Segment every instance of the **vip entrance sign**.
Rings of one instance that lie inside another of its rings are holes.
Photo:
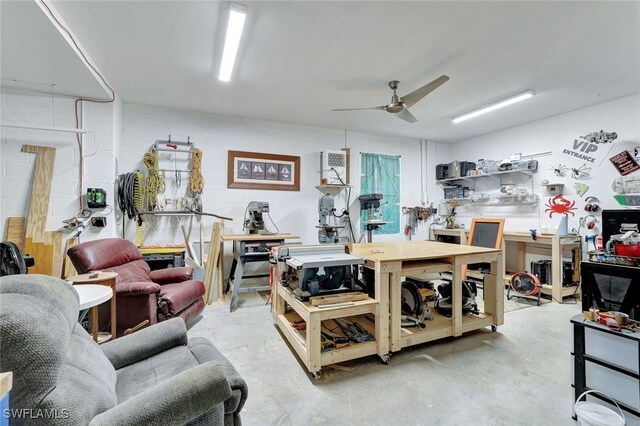
[[[608,154],[615,140],[619,136],[614,132],[606,132],[602,130],[600,131],[592,132],[586,135],[567,138],[567,142],[563,144],[561,151],[563,155],[585,163],[590,166],[599,166]]]

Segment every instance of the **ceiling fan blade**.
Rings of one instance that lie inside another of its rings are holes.
[[[413,123],[417,121],[417,119],[405,108],[404,108],[396,114],[394,115],[397,117],[408,122]]]
[[[378,106],[378,107],[358,108],[337,109],[332,109],[332,111],[345,111],[364,110],[384,110],[387,108],[384,106]]]
[[[427,95],[436,89],[445,82],[449,80],[449,76],[443,75],[414,91],[406,95],[400,99],[404,104],[406,108],[410,108]]]

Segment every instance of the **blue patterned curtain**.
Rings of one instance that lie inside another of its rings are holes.
[[[391,222],[374,231],[375,234],[391,234],[400,233],[400,156],[382,154],[366,153],[361,153],[361,171],[360,194],[381,193],[383,196],[381,209],[382,215],[382,220]],[[365,232],[366,211],[361,211],[361,232]]]

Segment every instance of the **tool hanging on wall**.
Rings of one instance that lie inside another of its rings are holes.
[[[408,237],[410,241],[413,234],[414,236],[419,222],[427,223],[425,222],[430,216],[432,212],[432,204],[427,205],[429,206],[423,207],[418,206],[412,207],[402,207],[402,213],[406,216],[405,223],[404,235]]]
[[[143,176],[139,171],[135,173],[127,173],[119,175],[117,179],[117,203],[120,210],[123,214],[131,220],[136,220],[136,242],[142,243],[142,217],[140,213],[143,205]],[[123,217],[123,238],[125,238],[125,221]]]

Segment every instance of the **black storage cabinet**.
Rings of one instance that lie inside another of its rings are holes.
[[[581,264],[581,279],[583,292],[582,301],[582,308],[584,312],[591,307],[596,307],[601,310],[618,311],[629,314],[631,319],[640,320],[640,268],[636,267],[584,261]]]

